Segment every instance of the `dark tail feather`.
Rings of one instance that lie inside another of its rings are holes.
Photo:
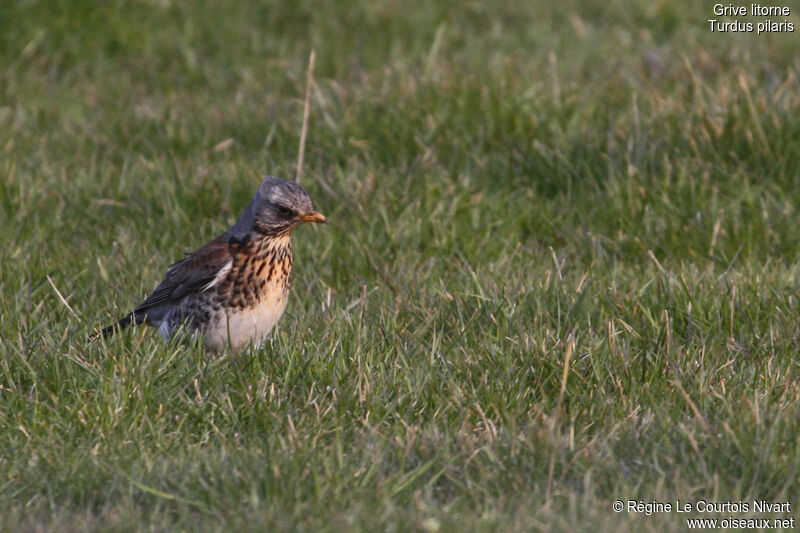
[[[133,323],[140,324],[144,321],[144,317],[138,317],[132,312],[118,321],[118,322],[104,328],[98,333],[91,334],[88,338],[88,342],[93,342],[99,339],[108,337],[130,325]]]

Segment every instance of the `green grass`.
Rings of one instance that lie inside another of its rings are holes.
[[[322,8],[316,3],[61,1],[0,2],[0,460],[0,529],[9,530],[193,531],[200,530],[526,531],[535,530],[686,531],[684,516],[673,513],[650,516],[611,512],[614,499],[705,501],[790,500],[795,518],[800,490],[800,237],[800,69],[796,34],[710,34],[711,4],[612,0],[596,6],[581,2],[338,2]],[[130,310],[159,280],[168,265],[233,222],[264,174],[294,177],[309,50],[317,54],[303,184],[333,224],[296,231],[294,285],[287,313],[264,350],[207,358],[198,346],[164,344],[153,330],[141,329],[86,346],[85,335]]]

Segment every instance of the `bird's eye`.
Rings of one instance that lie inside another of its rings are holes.
[[[293,211],[290,209],[286,207],[281,205],[277,205],[276,208],[277,212],[282,216],[286,216],[287,217],[293,215]]]

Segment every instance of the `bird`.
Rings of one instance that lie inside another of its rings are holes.
[[[286,307],[291,284],[292,262],[291,233],[303,222],[328,223],[327,218],[315,210],[308,192],[296,182],[267,175],[262,182],[241,215],[232,227],[185,257],[169,266],[163,279],[147,298],[121,319],[92,336],[92,340],[111,335],[127,326],[145,324],[156,327],[163,338],[168,341],[181,332],[194,336],[200,335],[206,350],[217,353],[230,349],[238,351],[252,344],[258,347],[282,316]]]

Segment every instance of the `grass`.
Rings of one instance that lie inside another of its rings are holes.
[[[795,34],[710,34],[710,5],[612,0],[600,7],[580,2],[339,2],[322,9],[315,3],[167,2],[1,2],[0,10],[0,378],[0,528],[11,531],[253,530],[523,531],[536,530],[685,531],[684,515],[613,513],[612,501],[791,501],[794,517],[800,485],[799,314],[800,96]],[[229,227],[265,173],[294,177],[303,110],[306,64],[310,50],[317,52],[303,182],[332,225],[296,231],[294,284],[288,311],[265,349],[208,359],[198,346],[162,343],[155,331],[140,329],[88,346],[85,334],[127,312],[155,285],[169,263]]]

